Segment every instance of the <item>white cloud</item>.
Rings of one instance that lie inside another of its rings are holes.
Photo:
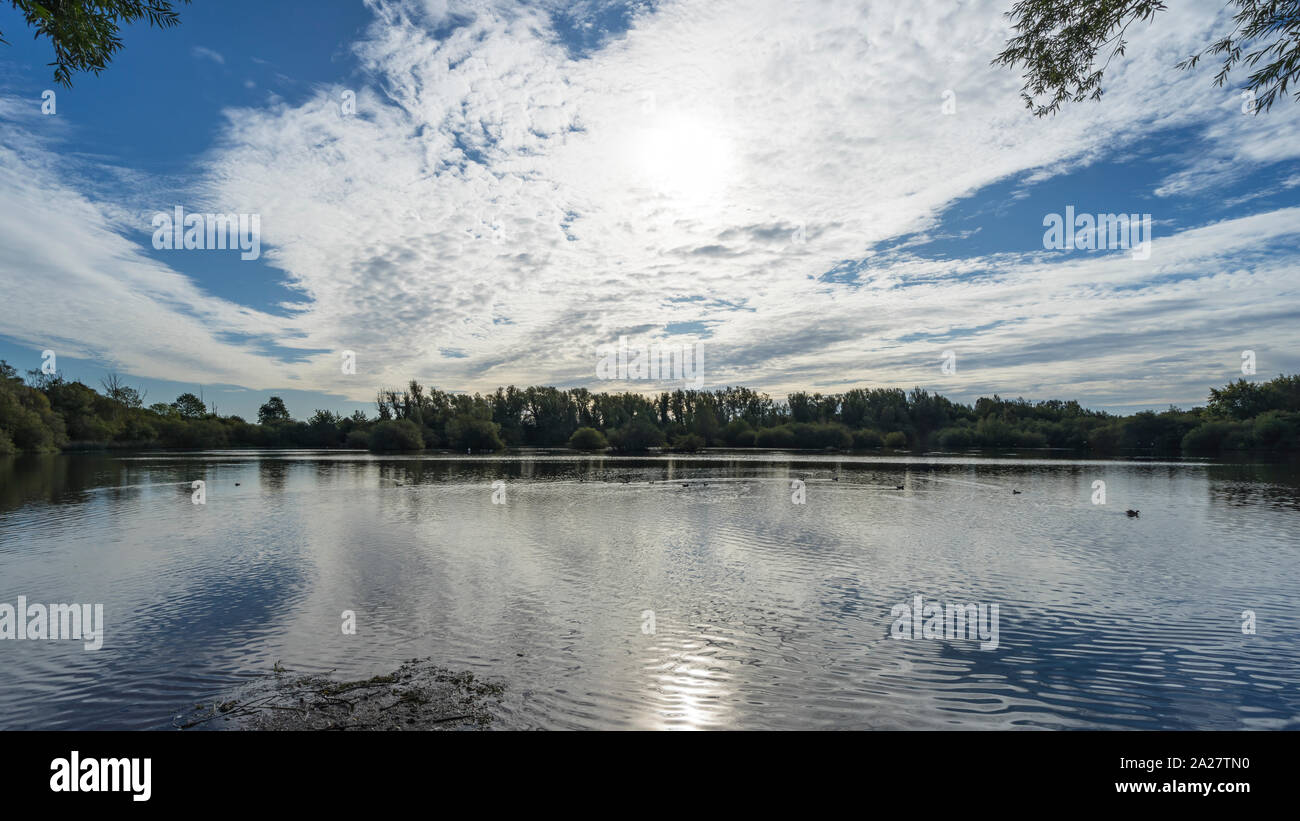
[[[212,49],[201,46],[193,46],[191,49],[191,55],[197,59],[207,59],[221,65],[225,65],[225,59],[223,55]]]
[[[303,296],[288,320],[215,300],[113,236],[107,210],[64,188],[43,207],[78,210],[85,240],[74,255],[32,248],[53,290],[81,289],[92,348],[147,372],[273,387],[295,373],[310,386],[368,399],[376,385],[418,377],[449,388],[486,389],[505,383],[594,382],[595,347],[634,329],[710,319],[707,381],[785,389],[850,382],[936,384],[938,346],[915,337],[1003,322],[948,346],[972,352],[952,389],[1067,395],[1091,386],[1098,401],[1182,401],[1222,375],[1149,365],[1174,350],[1210,363],[1218,345],[1231,363],[1238,340],[1222,330],[1228,312],[1300,306],[1279,262],[1231,256],[1292,234],[1293,212],[1277,212],[1161,239],[1149,264],[1099,257],[1079,263],[1010,255],[935,262],[895,254],[864,274],[870,288],[830,285],[814,278],[890,238],[934,229],[944,208],[995,181],[1030,173],[1041,181],[1133,147],[1157,127],[1203,126],[1211,150],[1190,153],[1158,193],[1197,190],[1253,165],[1292,157],[1295,113],[1283,108],[1245,124],[1229,92],[1212,89],[1208,72],[1178,72],[1172,65],[1206,35],[1220,4],[1201,0],[1134,36],[1128,58],[1112,69],[1103,103],[1075,105],[1056,118],[1036,121],[1020,106],[1017,75],[988,65],[1006,36],[1002,2],[683,2],[663,4],[585,59],[571,59],[540,8],[431,2],[372,2],[378,20],[356,50],[371,83],[358,90],[355,116],[343,116],[340,87],[322,89],[302,104],[236,109],[205,163],[200,198],[219,210],[261,213],[264,255]],[[331,351],[290,366],[217,338],[232,329],[288,347]],[[189,358],[164,367],[141,352],[160,332]],[[40,312],[0,324],[0,332],[29,337],[53,318]],[[358,377],[337,375],[334,350],[358,351]],[[452,13],[474,18],[440,42],[430,33]],[[6,191],[3,208],[41,208],[35,193]],[[105,258],[118,267],[112,278],[89,275]],[[1131,341],[1074,349],[1071,339]],[[940,113],[948,89],[955,93],[956,115]]]

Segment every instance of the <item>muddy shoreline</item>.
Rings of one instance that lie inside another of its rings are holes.
[[[389,674],[353,681],[336,680],[328,676],[296,674],[278,666],[268,675],[240,689],[234,696],[207,704],[198,704],[188,713],[175,717],[172,725],[178,729],[278,731],[325,730],[470,730],[487,728],[492,720],[491,707],[498,703],[504,688],[498,683],[476,679],[472,673],[449,671],[426,659],[411,659]]]

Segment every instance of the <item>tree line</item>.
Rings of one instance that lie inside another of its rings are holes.
[[[922,389],[858,388],[837,394],[795,392],[782,403],[746,387],[665,391],[652,396],[629,393],[595,393],[583,388],[503,387],[488,395],[444,392],[412,381],[403,389],[380,389],[373,416],[359,410],[348,416],[318,409],[306,420],[294,420],[280,397],[272,396],[259,408],[257,422],[219,413],[192,393],[181,394],[174,402],[145,405],[145,396],[112,374],[96,389],[58,375],[29,371],[25,379],[0,359],[0,454],[108,447],[135,448],[305,447],[367,449],[376,451],[436,449],[494,451],[512,447],[564,447],[586,451],[640,452],[660,448],[689,453],[707,447],[855,450],[892,449],[1057,448],[1092,454],[1300,450],[1300,374],[1255,384],[1242,379],[1211,391],[1206,405],[1187,410],[1144,411],[1125,416],[1082,408],[1076,401],[981,398],[970,405]]]

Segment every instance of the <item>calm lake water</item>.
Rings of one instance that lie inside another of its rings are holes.
[[[416,656],[498,681],[507,687],[493,725],[499,728],[1069,728],[1212,729],[1300,727],[1300,476],[1295,465],[938,456],[860,457],[728,452],[691,457],[607,458],[544,453],[472,458],[302,451],[33,456],[0,460],[0,602],[104,603],[104,648],[86,652],[79,641],[0,641],[0,729],[169,728],[174,717],[230,693],[274,667],[353,678],[385,673]],[[999,646],[988,651],[968,639],[891,639],[892,609],[919,594],[928,601],[999,605]],[[191,503],[194,479],[206,480],[206,505]],[[356,635],[341,631],[344,610],[356,611]],[[793,479],[805,482],[806,504],[793,504]],[[1107,504],[1091,503],[1097,479],[1106,482]],[[1245,610],[1256,613],[1256,634],[1242,634]],[[492,501],[496,480],[504,480],[504,505]]]

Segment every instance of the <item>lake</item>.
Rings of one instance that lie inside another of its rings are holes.
[[[103,648],[86,651],[81,641],[0,640],[0,729],[166,729],[177,716],[282,667],[352,678],[390,672],[406,659],[425,658],[505,685],[491,725],[496,728],[951,729],[1271,729],[1300,727],[1300,477],[1296,464],[1139,460],[1096,461],[1016,455],[832,455],[738,451],[637,458],[543,452],[485,456],[387,456],[335,451],[156,452],[23,456],[0,460],[0,602],[103,603]],[[962,634],[894,638],[919,623],[895,616],[920,595],[925,603],[997,605],[995,648]],[[204,480],[204,504],[194,504],[193,480]],[[355,614],[356,634],[344,633],[344,610]],[[1094,504],[1098,479],[1105,483],[1106,503]]]

